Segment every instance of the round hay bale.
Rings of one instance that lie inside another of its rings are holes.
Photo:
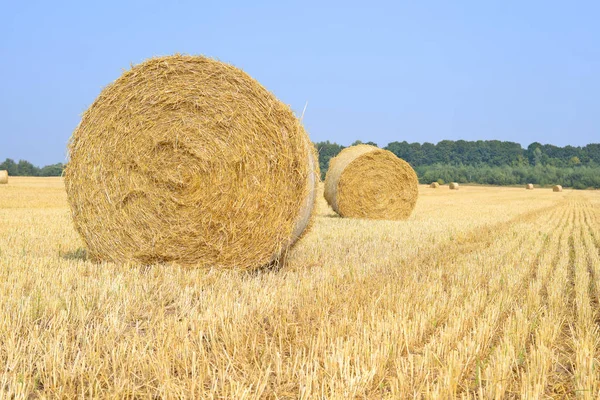
[[[459,184],[455,182],[453,182],[449,184],[449,189],[452,190],[459,190]]]
[[[527,184],[526,187],[527,190],[532,190],[534,189],[534,185],[532,184]]]
[[[408,163],[395,156],[392,152],[368,145],[358,145],[344,149],[335,158],[331,159],[325,181],[325,198],[336,213],[343,217],[374,219],[401,220],[408,218],[415,207],[418,195],[418,181],[416,173]]]
[[[246,269],[261,267],[279,259],[307,229],[311,222],[319,173],[316,151],[304,129],[289,107],[244,72],[232,66],[206,57],[175,55],[151,59],[134,67],[104,89],[82,118],[69,143],[70,160],[65,172],[65,182],[75,227],[82,237],[93,260],[100,261],[153,263],[166,262],[203,267]]]
[[[7,184],[8,182],[8,171],[4,170],[0,170],[0,184]]]
[[[440,186],[438,182],[434,182],[430,184],[430,187],[433,188],[439,188],[439,186]]]
[[[563,190],[562,186],[560,185],[557,185],[553,186],[553,191],[556,192],[562,192]]]

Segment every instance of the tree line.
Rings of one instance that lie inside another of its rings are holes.
[[[473,183],[497,185],[520,185],[531,183],[545,186],[557,184],[578,189],[593,188],[600,188],[600,144],[591,144],[581,147],[569,146],[561,147],[534,142],[526,148],[517,143],[497,140],[485,141],[444,140],[436,144],[424,143],[393,142],[384,147],[413,166],[421,183],[430,183],[436,181],[442,184],[453,181],[461,183]],[[337,155],[345,146],[326,141],[316,143],[321,170],[324,177],[329,165],[329,160]],[[362,143],[358,140],[353,145]]]
[[[41,168],[33,165],[33,164],[25,160],[20,160],[18,163],[11,159],[7,158],[4,162],[0,163],[0,170],[6,170],[10,176],[61,176],[65,166],[64,164],[60,163],[45,166]]]
[[[600,143],[591,144],[581,147],[569,146],[561,147],[535,142],[524,148],[518,143],[494,140],[486,141],[444,140],[436,144],[425,143],[392,142],[383,147],[408,162],[416,170],[420,183],[430,183],[436,181],[442,184],[449,182],[489,184],[494,185],[520,185],[531,183],[545,186],[557,184],[578,189],[593,188],[600,188]],[[7,158],[0,166],[0,170],[7,170],[10,176],[61,176],[65,166],[62,162],[40,168],[23,159],[17,162]],[[326,141],[315,143],[319,156],[319,165],[324,179],[331,158],[335,157],[345,147],[336,143]],[[377,146],[373,141],[365,143]],[[351,145],[362,144],[357,141]]]

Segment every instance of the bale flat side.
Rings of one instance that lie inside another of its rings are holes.
[[[337,196],[338,191],[337,188],[343,172],[348,165],[362,155],[378,149],[376,147],[368,145],[358,145],[343,149],[338,155],[330,160],[329,167],[326,176],[324,186],[324,197],[335,212],[340,214]]]
[[[85,242],[91,258],[101,261],[150,263],[169,262],[190,266],[249,269],[267,264],[294,244],[311,225],[318,169],[312,143],[291,109],[244,72],[232,66],[205,57],[177,55],[152,59],[134,67],[104,89],[94,103],[84,114],[69,143],[70,160],[65,173],[65,183],[75,226]]]
[[[326,197],[334,209],[343,217],[374,219],[399,220],[408,218],[414,209],[418,196],[418,180],[416,174],[410,165],[390,152],[373,146],[361,145],[343,150],[332,162],[334,168],[331,175],[326,176]]]

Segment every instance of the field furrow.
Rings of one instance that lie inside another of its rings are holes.
[[[503,324],[520,293],[535,274],[535,262],[543,250],[545,241],[535,239],[550,232],[556,222],[554,213],[543,214],[539,236],[532,236],[530,231],[523,227],[531,225],[530,218],[521,218],[523,222],[514,224],[506,236],[510,238],[510,244],[499,241],[489,248],[479,250],[462,259],[455,266],[456,282],[472,282],[462,286],[465,291],[465,303],[459,308],[455,308],[448,320],[452,322],[445,326],[425,347],[421,353],[413,354],[404,368],[413,372],[410,392],[417,393],[424,390],[430,395],[439,397],[454,396],[467,387],[471,387],[478,378],[470,376],[480,359],[477,352],[486,351],[494,340],[497,331]],[[466,377],[473,378],[469,383],[462,382]],[[479,288],[479,282],[486,282]]]
[[[587,399],[598,398],[598,389],[594,371],[597,367],[594,360],[595,352],[598,343],[597,330],[595,323],[596,316],[595,297],[595,290],[591,284],[590,273],[591,269],[587,253],[587,249],[582,237],[582,232],[585,227],[584,204],[578,203],[576,212],[577,220],[577,226],[571,238],[570,245],[573,255],[575,307],[574,311],[575,319],[571,328],[571,347],[574,352],[574,372],[573,381],[574,393],[579,397]]]
[[[492,399],[501,399],[508,395],[515,396],[518,392],[517,384],[519,376],[522,372],[528,357],[528,349],[531,345],[533,329],[537,326],[547,304],[547,290],[548,280],[556,268],[559,250],[558,246],[564,233],[566,210],[562,210],[557,219],[552,221],[550,233],[545,236],[544,245],[534,263],[536,272],[535,276],[523,292],[523,300],[521,304],[514,304],[514,310],[505,323],[506,327],[501,338],[484,364],[483,368],[477,370],[480,384],[476,392],[480,398]]]
[[[508,328],[508,323],[517,308],[522,307],[525,299],[524,294],[531,281],[535,279],[538,274],[538,262],[547,249],[548,240],[533,240],[529,237],[530,241],[520,246],[516,252],[509,250],[505,253],[513,258],[503,260],[505,264],[513,268],[517,265],[527,272],[513,282],[509,281],[512,270],[499,270],[494,272],[500,275],[508,277],[504,283],[509,290],[498,287],[495,292],[497,297],[493,299],[475,328],[456,346],[459,356],[455,361],[455,372],[458,376],[445,376],[446,382],[457,381],[459,385],[457,392],[445,392],[447,386],[438,382],[434,395],[443,397],[450,396],[458,396],[464,393],[481,393],[483,388],[482,370],[489,361],[489,357],[498,344]],[[557,221],[551,214],[545,224],[535,224],[540,227],[540,233],[547,238],[547,234]],[[527,232],[522,226],[516,225],[515,230],[521,229]]]
[[[556,389],[551,377],[558,373],[555,363],[559,355],[559,343],[558,339],[562,332],[569,314],[568,304],[564,300],[568,292],[568,279],[569,253],[564,250],[568,245],[573,223],[573,211],[571,207],[566,206],[566,214],[561,228],[561,232],[555,252],[552,252],[554,258],[549,261],[552,266],[549,272],[549,279],[542,289],[542,295],[546,303],[540,310],[534,321],[527,348],[519,354],[519,367],[516,371],[517,379],[516,385],[511,385],[511,394],[516,397],[527,398],[542,398],[547,391]]]

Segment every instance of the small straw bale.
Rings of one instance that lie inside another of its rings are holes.
[[[291,109],[243,71],[227,64],[201,56],[175,55],[150,59],[132,68],[104,89],[83,116],[69,143],[70,160],[65,172],[65,183],[74,224],[85,243],[91,260],[150,264],[169,261],[184,266],[236,269],[255,269],[280,260],[309,227],[312,218],[319,175],[316,151],[302,125]]]
[[[0,170],[0,184],[7,184],[8,182],[8,171],[4,170]]]
[[[449,189],[452,190],[459,190],[459,184],[455,182],[453,182],[449,184]]]
[[[562,192],[563,190],[562,186],[560,185],[557,185],[553,186],[553,191],[556,192]]]
[[[430,188],[439,188],[439,186],[440,186],[438,182],[434,182],[430,184]]]
[[[388,220],[400,220],[407,219],[414,209],[418,196],[418,181],[416,173],[408,163],[394,155],[392,152],[368,145],[357,145],[345,149],[337,156],[331,159],[325,181],[325,198],[336,213],[343,217]]]
[[[527,184],[526,187],[527,190],[532,190],[534,189],[534,185],[530,183],[531,184]]]

